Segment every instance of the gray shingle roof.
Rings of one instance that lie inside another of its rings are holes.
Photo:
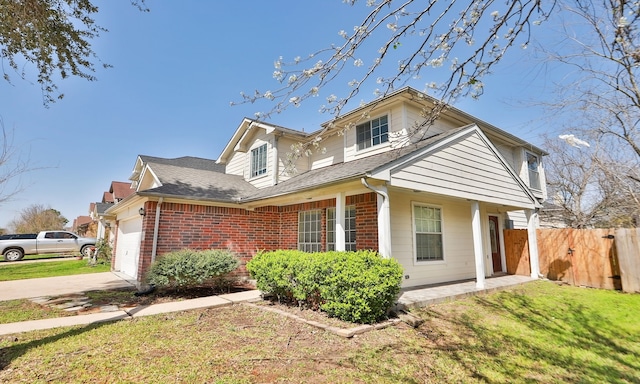
[[[241,176],[224,174],[225,167],[212,160],[190,157],[185,157],[174,159],[166,159],[148,156],[139,156],[143,161],[148,163],[151,169],[163,185],[156,188],[140,191],[139,195],[158,196],[170,196],[188,199],[224,202],[246,202],[284,195],[320,187],[349,180],[357,179],[391,162],[398,161],[416,151],[434,144],[467,128],[467,126],[435,135],[416,143],[402,148],[352,161],[337,164],[304,172],[278,184],[267,188],[259,189],[248,182]]]
[[[173,166],[218,172],[223,173],[225,172],[225,167],[221,164],[216,164],[216,160],[207,159],[196,157],[186,156],[172,159],[162,158],[144,155],[138,155],[144,163],[155,164],[173,165]]]
[[[190,199],[207,200],[226,202],[237,202],[241,197],[255,192],[256,188],[240,176],[224,174],[225,165],[216,164],[214,160],[190,157],[184,157],[176,159],[165,159],[147,156],[140,156],[143,161],[148,162],[150,168],[161,182],[162,186],[138,192],[142,195],[172,196]]]
[[[258,190],[253,194],[247,196],[242,201],[252,201],[315,188],[334,183],[360,178],[382,166],[394,161],[400,161],[403,157],[408,156],[418,150],[434,144],[460,131],[470,126],[466,126],[460,128],[440,133],[413,144],[404,147],[400,149],[394,150],[352,161],[340,163],[308,171],[293,177],[277,185],[271,187]]]
[[[96,202],[95,205],[96,213],[99,215],[103,215],[107,209],[113,206],[115,204],[111,203],[106,203]]]

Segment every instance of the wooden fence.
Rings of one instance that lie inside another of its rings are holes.
[[[537,233],[540,273],[551,280],[564,281],[572,285],[621,290],[628,292],[640,292],[640,229],[538,229]],[[505,230],[504,234],[507,269],[508,274],[530,275],[530,271],[527,230]]]

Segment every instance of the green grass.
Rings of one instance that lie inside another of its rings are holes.
[[[42,262],[32,263],[17,263],[4,265],[0,264],[0,281],[5,281],[26,279],[47,277],[71,275],[92,273],[105,272],[110,271],[110,265],[106,264],[99,264],[95,266],[89,266],[86,260],[69,260],[65,261]]]
[[[563,286],[541,281],[506,291],[433,306],[412,312],[426,321],[416,329],[403,324],[346,339],[277,314],[242,305],[214,309],[174,313],[123,321],[24,333],[0,338],[0,382],[196,382],[229,383],[281,382],[338,383],[640,383],[640,296],[616,292]]]

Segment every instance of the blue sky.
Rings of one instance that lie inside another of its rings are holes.
[[[240,101],[240,93],[277,88],[277,84],[272,76],[274,62],[280,55],[287,59],[306,55],[339,40],[338,31],[353,29],[367,10],[363,3],[352,8],[339,0],[215,1],[148,1],[150,13],[142,13],[125,1],[96,1],[100,8],[97,23],[110,30],[92,43],[94,50],[103,61],[112,65],[110,69],[97,68],[97,82],[71,78],[58,83],[66,98],[44,108],[39,86],[15,78],[12,85],[0,81],[0,115],[21,158],[28,159],[33,170],[5,185],[5,192],[20,186],[24,191],[0,206],[0,228],[5,226],[24,208],[33,204],[41,204],[59,210],[71,223],[75,217],[88,214],[89,204],[100,200],[112,181],[127,181],[138,154],[170,158],[188,156],[216,159],[243,118],[269,107],[258,105],[230,105],[230,101]],[[501,65],[500,71],[485,80],[486,93],[479,101],[462,100],[454,106],[536,144],[540,144],[540,134],[544,132],[544,123],[537,119],[541,110],[522,103],[547,91],[546,73],[540,73],[523,52]],[[315,130],[330,117],[318,113],[318,105],[304,105],[269,119],[273,123],[295,129]],[[424,78],[410,85],[422,90],[428,79]],[[372,93],[362,92],[358,97],[369,102],[374,97]]]

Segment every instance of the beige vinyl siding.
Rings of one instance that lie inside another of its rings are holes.
[[[511,212],[507,212],[507,218],[508,220],[512,220],[514,225],[514,229],[526,229],[528,228],[527,223],[527,219],[526,215],[524,211],[509,211]]]
[[[152,172],[147,169],[142,176],[142,180],[140,180],[138,186],[137,190],[139,191],[143,191],[161,186],[156,179],[154,175],[152,175]]]
[[[248,156],[246,152],[234,152],[231,157],[228,161],[225,168],[225,173],[229,174],[241,176],[245,176],[244,172],[245,164],[246,160]]]
[[[409,279],[403,279],[403,286],[413,286],[465,279],[475,278],[475,264],[471,226],[471,209],[469,203],[463,200],[448,199],[419,193],[408,193],[393,189],[390,193],[390,203],[393,257],[399,261],[403,267],[405,276],[409,275]],[[440,207],[442,215],[444,260],[429,262],[416,262],[415,258],[412,207],[414,203]]]
[[[287,138],[282,137],[278,139],[278,181],[281,182],[291,178],[292,175],[290,175],[285,172],[287,159],[289,154],[293,153],[292,146],[300,143],[298,141]],[[295,172],[298,174],[307,171],[309,168],[309,158],[303,155],[296,159],[295,158],[294,164]]]
[[[392,185],[411,189],[422,190],[456,197],[500,204],[527,207],[533,204],[522,188],[476,132],[455,143],[436,151],[417,161],[392,172]]]
[[[311,161],[311,170],[344,162],[344,147],[345,137],[342,135],[335,135],[320,142],[320,148],[316,149],[312,149]]]
[[[514,154],[514,148],[510,146],[502,144],[501,145],[497,145],[494,143],[498,151],[505,160],[509,165],[516,173],[520,174],[520,169],[522,165],[520,160],[516,161]]]

